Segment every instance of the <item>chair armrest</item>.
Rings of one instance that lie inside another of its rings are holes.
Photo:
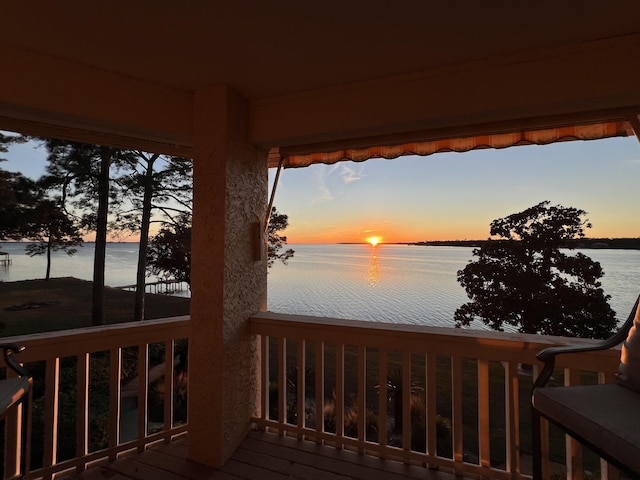
[[[607,339],[592,345],[573,345],[552,347],[541,350],[535,357],[544,363],[544,367],[534,383],[533,389],[545,386],[553,373],[555,366],[555,359],[557,355],[563,354],[580,353],[604,350],[617,346],[626,340],[629,331],[633,325],[640,299],[640,295],[634,305],[627,319],[620,329],[613,335]]]
[[[26,348],[20,345],[7,343],[8,344],[0,344],[0,349],[2,349],[5,362],[7,366],[21,377],[29,377],[28,373],[19,363],[15,358],[14,354],[22,351]]]

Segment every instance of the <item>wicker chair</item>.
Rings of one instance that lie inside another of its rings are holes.
[[[619,331],[608,339],[593,345],[581,345],[547,348],[537,353],[537,358],[545,364],[533,387],[532,398],[533,467],[533,480],[542,480],[542,465],[540,419],[544,417],[562,429],[577,440],[591,448],[607,461],[636,478],[640,472],[640,392],[619,384],[582,385],[565,387],[549,387],[545,386],[553,373],[556,355],[609,349],[625,342],[632,327],[640,322],[639,297],[626,321]]]

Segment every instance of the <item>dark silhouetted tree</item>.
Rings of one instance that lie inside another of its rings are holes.
[[[19,173],[7,171],[0,168],[0,241],[8,239],[21,239],[25,233],[25,221],[29,210],[33,208],[37,199],[37,186],[35,182]],[[11,145],[25,142],[26,138],[20,135],[0,131],[0,154],[7,153]],[[5,158],[0,157],[0,162],[5,161]]]
[[[288,227],[288,216],[278,212],[274,205],[270,213],[270,219],[267,228],[267,243],[267,255],[268,267],[271,267],[275,261],[279,260],[286,265],[288,260],[294,256],[294,250],[288,249],[281,253],[282,249],[287,242],[287,237],[279,234]]]
[[[516,327],[519,332],[592,338],[603,338],[609,336],[617,324],[615,313],[608,304],[609,296],[604,294],[599,280],[604,274],[600,265],[582,253],[568,255],[561,250],[567,240],[585,237],[584,231],[592,225],[582,218],[587,212],[575,208],[551,205],[547,200],[523,211],[492,221],[490,225],[491,238],[472,252],[476,258],[458,272],[457,278],[471,300],[455,311],[456,326],[468,325],[477,318],[495,330],[503,330],[505,325]]]
[[[7,153],[11,145],[19,144],[24,143],[28,141],[28,137],[15,133],[3,131],[0,131],[0,153]],[[6,159],[0,156],[0,161],[6,161]]]
[[[189,214],[184,214],[181,219],[177,219],[175,223],[165,225],[155,237],[150,241],[148,256],[148,270],[153,274],[166,276],[190,284],[191,238],[191,218]],[[286,237],[278,234],[288,226],[288,215],[281,214],[273,207],[268,228],[268,249],[267,256],[269,268],[273,265],[274,261],[279,260],[285,263],[294,256],[294,250],[290,249],[280,253],[287,241]]]
[[[30,225],[28,239],[36,242],[26,246],[25,253],[30,256],[34,256],[46,254],[46,265],[45,280],[49,280],[51,268],[51,253],[55,251],[63,251],[70,256],[74,255],[77,251],[75,247],[82,244],[82,240],[79,230],[72,219],[65,213],[61,207],[51,200],[41,200],[30,213]]]
[[[79,215],[79,223],[82,229],[96,232],[95,245],[93,279],[92,325],[101,325],[105,324],[104,307],[105,269],[106,247],[110,204],[117,205],[121,198],[116,186],[111,180],[111,170],[133,161],[129,152],[105,146],[85,144],[52,139],[45,142],[49,152],[46,179],[42,180],[50,188],[57,183],[61,193],[60,204],[69,214],[71,210]]]
[[[0,240],[13,239],[20,239],[30,235],[28,219],[31,211],[35,206],[38,196],[37,183],[19,173],[6,171],[0,168]]]
[[[187,223],[182,224],[167,225],[160,230],[158,234],[151,239],[148,250],[148,268],[151,273],[157,275],[162,275],[190,285],[191,240],[191,225]]]
[[[190,212],[192,200],[192,161],[182,158],[170,157],[138,151],[132,151],[131,155],[135,162],[127,165],[122,176],[117,179],[132,208],[118,213],[114,223],[116,228],[140,233],[138,260],[136,280],[136,294],[134,312],[134,321],[143,320],[146,283],[147,261],[150,227],[154,210],[160,210],[164,216],[163,222],[169,221],[186,211]]]

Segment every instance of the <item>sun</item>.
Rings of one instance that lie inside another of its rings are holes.
[[[380,243],[381,239],[380,237],[374,236],[366,239],[366,242],[370,243],[373,247],[374,247]]]

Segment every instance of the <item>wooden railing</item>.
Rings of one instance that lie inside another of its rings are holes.
[[[33,429],[31,436],[31,469],[27,478],[50,478],[56,473],[69,470],[82,471],[91,464],[106,459],[115,459],[124,451],[143,450],[150,443],[169,439],[186,431],[186,383],[182,392],[177,392],[181,379],[181,362],[186,368],[186,351],[189,332],[189,317],[172,318],[6,338],[2,340],[26,346],[18,358],[34,376]],[[18,415],[7,418],[5,429],[4,478],[13,477],[20,463]],[[185,394],[184,420],[180,422],[174,418],[177,394]],[[151,410],[157,418],[154,427],[150,421]]]
[[[530,478],[530,389],[538,368],[535,353],[550,345],[591,342],[585,340],[494,332],[401,325],[267,313],[252,316],[250,329],[261,337],[261,399],[255,421],[258,427],[317,442],[453,472],[457,475],[478,475],[484,478],[503,479]],[[543,421],[545,469],[549,474],[564,471],[568,478],[582,478],[583,470],[601,469],[605,478],[612,478],[616,472],[597,458],[583,457],[580,444],[555,432]],[[618,350],[559,358],[555,383],[612,382],[619,360]]]
[[[260,336],[262,381],[256,423],[259,427],[317,442],[456,473],[495,479],[528,478],[530,445],[529,418],[530,388],[537,371],[535,352],[550,345],[590,341],[565,338],[390,324],[266,313],[251,317],[251,331]],[[27,347],[18,357],[34,375],[34,388],[31,478],[47,478],[68,470],[80,471],[99,461],[114,459],[125,452],[145,449],[148,444],[169,439],[187,432],[187,426],[173,421],[179,367],[177,341],[185,343],[189,330],[189,317],[177,318],[8,338]],[[575,441],[558,435],[543,421],[545,471],[564,470],[569,478],[581,478],[584,469],[600,468],[605,478],[615,478],[616,472],[597,459],[593,460]],[[619,351],[559,357],[555,383],[612,382],[619,360]],[[19,463],[19,419],[9,417],[5,427],[5,478],[12,477]],[[151,398],[161,400],[162,415],[155,433],[149,429]],[[100,387],[106,389],[107,399],[103,411],[96,398]],[[173,378],[160,389],[152,380],[156,377]],[[71,455],[62,451],[71,444]],[[124,406],[132,401],[138,407]]]

